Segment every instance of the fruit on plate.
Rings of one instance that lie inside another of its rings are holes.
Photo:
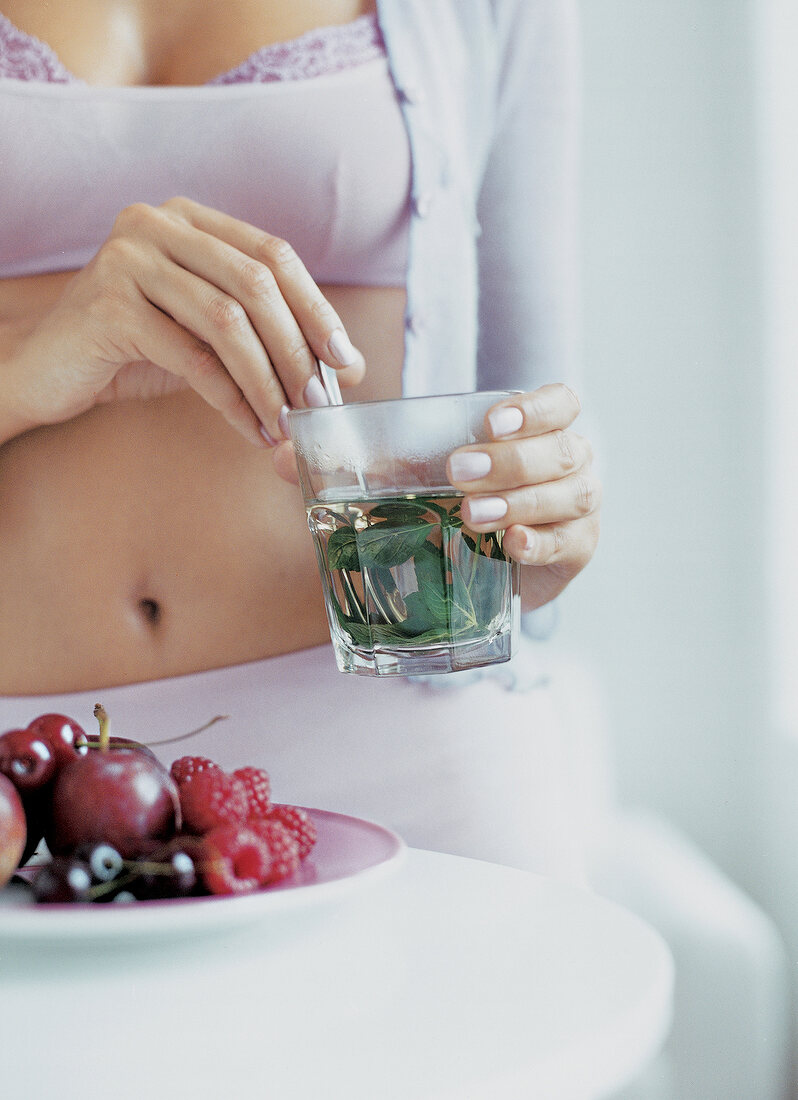
[[[54,777],[56,770],[56,757],[50,746],[34,731],[29,728],[10,729],[0,737],[0,772],[8,778],[19,791],[30,791],[44,786]]]
[[[47,744],[55,758],[57,767],[67,763],[79,755],[85,753],[86,734],[82,726],[67,716],[56,713],[48,713],[39,716],[32,721],[27,728]]]
[[[33,720],[27,727],[9,730],[0,736],[0,773],[11,780],[21,797],[27,821],[27,841],[19,863],[25,864],[34,853],[43,837],[45,823],[49,809],[51,789],[56,772],[64,764],[78,758],[85,750],[85,733],[80,725],[63,715],[45,714]]]
[[[80,750],[83,755],[90,750],[99,749],[103,744],[112,749],[132,749],[153,759],[157,759],[156,755],[147,744],[130,738],[112,735],[105,740],[98,734],[88,733],[81,743]]]
[[[203,881],[213,894],[239,894],[252,892],[269,881],[272,869],[272,856],[268,844],[246,825],[219,825],[209,831],[203,839],[205,849],[202,870]]]
[[[116,849],[123,858],[133,858],[147,841],[170,838],[180,826],[180,806],[177,788],[167,769],[148,751],[140,751],[138,746],[111,747],[108,721],[104,711],[99,712],[101,729],[98,745],[65,765],[58,771],[53,786],[49,818],[45,830],[45,837],[50,853],[60,854],[72,851],[80,846],[104,842]]]
[[[97,704],[100,733],[87,735],[77,721],[60,714],[41,715],[24,728],[0,735],[0,849],[1,887],[30,855],[43,835],[47,845],[35,867],[21,873],[31,881],[34,900],[43,903],[129,902],[214,894],[242,894],[269,887],[295,873],[316,842],[316,826],[308,811],[292,805],[271,802],[271,780],[266,770],[249,765],[230,772],[205,756],[182,756],[167,770],[147,744],[112,736],[105,709]],[[152,744],[168,744],[198,731]]]
[[[50,800],[50,786],[38,790],[23,792],[19,791],[25,815],[27,827],[27,839],[25,847],[19,861],[19,866],[24,866],[36,852],[44,838],[45,826],[48,819]]]
[[[13,783],[4,775],[0,774],[0,887],[4,886],[15,872],[25,847],[27,828],[25,814],[20,796]]]

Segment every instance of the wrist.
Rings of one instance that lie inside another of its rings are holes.
[[[0,446],[14,438],[37,426],[41,422],[30,414],[21,398],[21,389],[18,381],[26,375],[20,359],[20,353],[23,336],[20,327],[7,324],[0,326]]]

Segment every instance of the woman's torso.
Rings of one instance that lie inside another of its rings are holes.
[[[0,448],[0,692],[11,694],[86,689],[230,664],[323,643],[327,635],[314,555],[298,490],[275,476],[270,453],[252,448],[189,390],[157,399],[100,406],[69,423],[34,430]],[[0,10],[21,29],[49,43],[72,74],[92,85],[203,84],[237,65],[265,44],[290,40],[320,24],[348,23],[369,6],[342,2],[280,4],[267,0],[182,1],[173,4],[92,2],[53,5],[7,0]],[[369,373],[354,395],[357,399],[400,394],[405,296],[401,285],[337,285],[322,286],[366,360]],[[0,316],[22,316],[27,303],[54,294],[65,275],[0,282]],[[157,125],[157,99],[151,108]]]

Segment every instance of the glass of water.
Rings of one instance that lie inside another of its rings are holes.
[[[465,526],[460,513],[462,497],[446,480],[446,460],[454,448],[491,439],[484,420],[488,410],[511,393],[502,391],[412,398],[293,410],[289,419],[304,499],[322,579],[327,616],[339,670],[367,675],[415,675],[458,671],[510,660],[520,609],[520,565],[504,555],[501,532],[477,533]]]

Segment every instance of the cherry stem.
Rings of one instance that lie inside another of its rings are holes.
[[[98,744],[101,751],[107,751],[110,741],[110,721],[107,713],[102,704],[98,703],[94,707],[93,714],[98,719],[99,727],[99,740]]]
[[[166,862],[142,859],[144,860],[127,860],[123,862],[124,872],[113,879],[95,884],[89,888],[88,897],[93,901],[113,891],[117,891],[135,883],[143,874],[161,875],[166,876],[171,874],[173,870],[172,863]],[[195,864],[196,870],[200,871],[204,868],[205,864]]]
[[[201,726],[188,732],[168,738],[159,740],[142,742],[148,746],[160,746],[179,742],[197,735],[208,729],[216,723],[228,719],[230,715],[217,715]]]
[[[176,743],[195,736],[205,731],[218,722],[230,719],[228,715],[217,715],[199,727],[187,732],[168,738],[150,741],[144,741],[138,742],[148,747],[161,746]],[[110,719],[103,705],[97,702],[94,707],[93,712],[98,721],[100,729],[98,743],[99,749],[104,751],[108,749],[110,744]],[[84,739],[80,744],[88,744]]]

